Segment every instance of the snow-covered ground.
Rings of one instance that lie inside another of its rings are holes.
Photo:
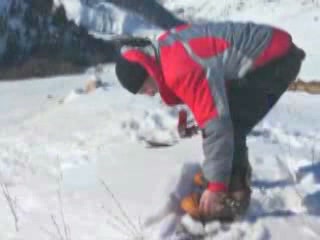
[[[4,193],[0,195],[0,239],[9,240],[44,239],[56,240],[155,239],[175,239],[160,237],[174,216],[169,216],[160,223],[148,228],[142,226],[144,221],[157,212],[169,198],[169,192],[174,190],[183,167],[187,163],[201,163],[202,157],[200,136],[186,140],[179,140],[176,130],[176,109],[171,109],[161,104],[159,99],[131,95],[122,89],[116,81],[112,65],[105,65],[97,77],[92,69],[81,75],[29,80],[21,82],[0,82],[0,180],[9,192],[14,206],[11,211]],[[217,239],[282,239],[285,235],[290,239],[320,239],[320,152],[318,131],[320,131],[319,96],[300,93],[286,93],[267,118],[262,121],[248,138],[251,162],[253,166],[253,200],[248,214],[243,221],[228,226],[212,225]],[[320,10],[315,2],[282,0],[266,1],[246,1],[242,7],[237,6],[241,1],[207,1],[168,0],[165,5],[173,11],[185,7],[185,13],[197,18],[254,20],[276,24],[291,31],[297,43],[307,51],[308,56],[301,73],[301,78],[308,80],[320,78],[318,63],[320,51],[318,40],[320,36]],[[104,87],[88,94],[81,93],[86,82],[98,77],[105,83]],[[144,142],[145,138],[178,143],[168,148],[147,148]],[[69,13],[76,17],[76,1],[66,0],[69,4]],[[17,222],[15,227],[15,213]]]

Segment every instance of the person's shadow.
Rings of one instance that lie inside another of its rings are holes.
[[[320,216],[320,190],[318,190],[313,193],[306,195],[303,200],[303,203],[306,208],[308,212],[308,214],[313,215]],[[311,174],[315,182],[315,183],[320,184],[320,162],[316,162],[318,163],[312,163],[311,165],[300,168],[297,174],[298,178],[301,179],[307,175]]]
[[[248,215],[248,216],[245,220],[252,222],[254,222],[261,218],[274,217],[286,218],[296,216],[301,214],[291,210],[286,209],[282,210],[277,210],[269,211],[263,208],[262,204],[259,199],[255,199],[253,197]],[[301,195],[302,201],[302,205],[306,208],[306,212],[302,214],[304,214],[315,216],[320,216],[320,190],[319,190],[312,193],[304,195],[305,196]],[[256,180],[252,181],[252,187],[262,189],[263,191],[267,191],[273,188],[282,188],[291,186],[294,187],[295,183],[288,179],[272,181]],[[308,175],[312,176],[315,182],[320,184],[320,162],[317,163],[308,165],[309,166],[301,167],[296,173],[297,182],[299,181]]]

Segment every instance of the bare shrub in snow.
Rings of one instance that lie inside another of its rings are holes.
[[[17,212],[16,200],[14,199],[13,198],[8,189],[7,185],[3,183],[1,183],[1,186],[2,192],[7,202],[12,215],[14,219],[15,227],[15,228],[18,233],[19,229],[19,218]]]
[[[127,213],[122,205],[118,199],[113,193],[108,186],[104,181],[101,181],[102,184],[107,194],[111,197],[120,213],[121,217],[115,215],[108,211],[108,213],[110,216],[110,221],[108,218],[107,224],[112,228],[118,232],[126,237],[126,239],[139,240],[143,240],[147,239],[144,236],[142,224],[138,224],[138,226],[136,226]]]

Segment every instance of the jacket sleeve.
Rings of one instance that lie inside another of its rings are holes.
[[[224,189],[221,190],[225,190],[229,184],[232,167],[233,152],[234,146],[233,130],[232,123],[229,116],[223,116],[210,120],[204,129],[202,129],[203,135],[203,148],[204,152],[205,160],[203,164],[203,173],[205,177],[210,183],[209,188],[214,191],[215,189],[220,190],[220,188],[215,184],[220,183],[224,184]]]
[[[233,127],[229,111],[229,106],[223,76],[216,75],[212,79],[212,72],[211,73],[210,78],[208,73],[199,68],[190,72],[176,82],[174,89],[177,96],[186,104],[187,104],[193,113],[196,120],[201,129],[203,137],[203,148],[205,159],[202,168],[205,177],[209,182],[209,189],[215,191],[226,190],[229,183],[232,168],[232,164],[234,145]],[[208,69],[208,71],[212,71],[212,69]]]

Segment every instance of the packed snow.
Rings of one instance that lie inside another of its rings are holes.
[[[0,83],[0,175],[1,186],[0,203],[0,239],[9,240],[43,239],[58,240],[126,239],[130,240],[153,239],[176,239],[172,230],[180,219],[178,211],[174,211],[160,222],[147,226],[168,202],[172,193],[188,191],[187,186],[180,186],[203,159],[200,135],[188,140],[179,139],[176,128],[178,108],[170,108],[163,105],[158,95],[154,98],[131,95],[121,88],[114,75],[114,65],[102,65],[102,72],[91,68],[83,74],[41,79],[29,79],[25,81]],[[319,145],[320,115],[318,108],[320,101],[319,96],[293,92],[287,92],[268,116],[254,130],[248,138],[250,160],[253,167],[253,199],[248,213],[243,220],[230,225],[213,223],[204,230],[211,233],[206,239],[281,239],[285,236],[292,240],[309,239],[320,239],[320,149]],[[250,20],[275,24],[289,30],[298,44],[307,51],[308,56],[303,66],[300,77],[305,80],[319,79],[320,48],[317,40],[320,36],[320,9],[317,1],[291,1],[287,0],[261,1],[246,1],[168,0],[163,2],[170,10],[198,19],[220,20],[225,19]],[[63,0],[70,18],[81,19],[81,6],[78,0]],[[174,145],[166,148],[149,148],[145,140],[155,140],[170,143]],[[86,83],[100,79],[104,84],[94,91],[86,92]],[[142,25],[131,29],[132,33],[141,32]],[[151,29],[144,25],[146,33]],[[92,26],[92,31],[99,29]]]

